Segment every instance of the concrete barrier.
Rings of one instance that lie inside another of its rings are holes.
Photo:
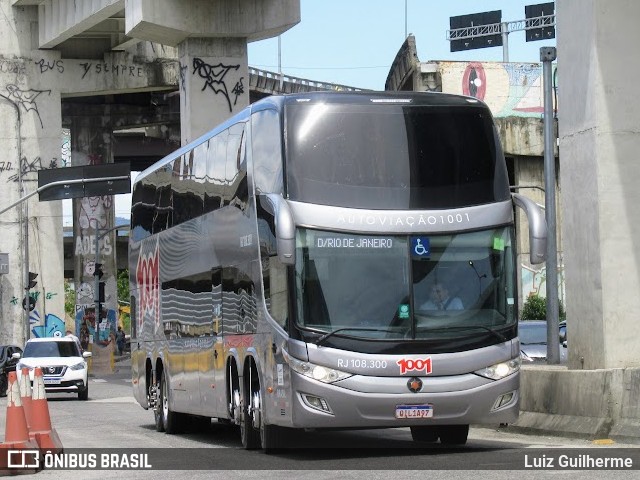
[[[92,354],[89,372],[95,375],[113,373],[115,369],[114,359],[115,345],[113,341],[105,346],[92,344],[90,347]]]
[[[521,413],[519,419],[510,427],[516,430],[540,434],[544,433],[592,439],[608,438],[627,443],[640,443],[640,369],[569,370],[566,366],[534,365],[536,366],[523,366],[521,378]]]

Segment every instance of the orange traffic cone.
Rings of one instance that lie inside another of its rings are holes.
[[[38,460],[37,443],[30,439],[24,411],[21,400],[17,376],[15,372],[8,372],[7,404],[5,434],[4,442],[0,446],[0,471],[5,471],[12,468],[16,465],[28,465],[32,468],[37,468]],[[16,450],[28,450],[24,454],[24,458],[19,458],[17,464],[11,455],[23,456]]]
[[[31,404],[31,419],[29,429],[29,433],[30,437],[35,439],[38,445],[42,449],[46,449],[54,453],[58,453],[63,451],[62,444],[56,431],[52,428],[46,395],[42,370],[39,366],[34,369],[34,379]]]
[[[32,393],[31,383],[29,371],[29,368],[23,367],[21,371],[21,378],[18,383],[19,383],[19,387],[21,400],[24,411],[28,429],[30,428],[31,409]]]
[[[29,433],[26,419],[20,396],[16,372],[8,372],[8,379],[7,402],[7,408],[4,444],[12,444],[17,446],[23,443],[29,443]]]

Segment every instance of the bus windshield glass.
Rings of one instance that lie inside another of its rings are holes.
[[[448,340],[459,344],[460,338],[487,335],[501,338],[500,330],[514,325],[516,318],[514,303],[512,229],[507,226],[483,231],[442,235],[368,235],[339,233],[299,228],[296,237],[296,285],[297,321],[302,330],[331,333],[333,337],[387,340],[434,340],[446,351]]]
[[[383,209],[426,209],[453,208],[509,200],[508,181],[501,149],[489,110],[482,104],[467,103],[460,105],[382,105],[321,103],[287,105],[286,169],[288,198],[296,201],[354,208]]]

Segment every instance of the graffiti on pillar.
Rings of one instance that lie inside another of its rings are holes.
[[[82,63],[79,65],[83,68],[83,73],[81,79],[84,79],[89,73],[98,74],[109,74],[115,76],[144,77],[144,68],[138,65],[124,64],[110,64],[102,62],[92,63],[91,61],[86,63]]]
[[[194,57],[193,62],[193,75],[198,74],[201,78],[205,80],[202,90],[203,92],[208,86],[216,94],[222,94],[228,102],[229,110],[231,113],[233,110],[225,80],[224,78],[230,70],[238,70],[241,65],[225,65],[221,63],[214,65],[208,64],[198,57]]]
[[[20,168],[23,181],[29,181],[33,182],[37,181],[37,176],[33,175],[29,176],[29,174],[36,174],[40,170],[58,168],[58,159],[54,157],[50,160],[48,165],[44,164],[40,156],[31,161],[22,156]],[[13,182],[18,182],[20,177],[20,173],[17,173],[8,177],[8,181]],[[7,162],[9,165],[11,167],[11,162]],[[5,169],[10,170],[10,167]]]
[[[71,142],[70,129],[63,128],[61,144],[61,167],[71,166]]]
[[[181,90],[186,92],[186,72],[188,68],[188,65],[184,65],[181,63],[179,63],[180,86]]]
[[[22,75],[26,74],[26,67],[23,61],[10,60],[2,58],[0,58],[0,73],[5,74],[17,74]]]
[[[49,337],[63,337],[66,333],[66,329],[64,320],[60,319],[57,315],[51,314],[47,314],[45,317],[44,324],[33,327],[32,330],[33,335],[38,338]]]
[[[82,282],[76,293],[77,297],[76,302],[78,305],[87,304],[91,304],[94,300],[94,288],[92,284],[88,282]]]
[[[51,61],[41,58],[39,61],[33,62],[40,67],[39,68],[41,74],[51,71],[55,70],[60,73],[64,73],[64,65],[63,60],[51,60]]]
[[[113,196],[107,195],[108,196],[85,197],[81,199],[80,206],[80,211],[78,219],[79,223],[81,229],[96,228],[106,228],[107,224],[107,213],[111,207],[113,200]]]
[[[96,327],[95,304],[91,304],[80,305],[76,305],[75,326],[75,334],[80,340],[83,349],[87,349],[90,341],[90,336],[95,338]],[[98,343],[102,345],[108,345],[115,336],[117,319],[115,309],[101,308],[101,319],[98,325]]]
[[[8,94],[0,93],[0,95],[15,105],[22,108],[26,112],[35,112],[41,125],[43,129],[43,124],[36,101],[37,97],[44,93],[51,94],[51,90],[43,90],[29,89],[23,90],[14,84],[10,84],[5,87],[8,93]]]
[[[244,88],[243,81],[244,77],[241,77],[234,87],[232,91],[232,92],[235,96],[234,102],[234,106],[235,106],[237,102],[237,98],[244,93]]]

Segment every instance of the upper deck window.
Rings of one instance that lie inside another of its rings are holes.
[[[383,104],[361,105],[321,103],[288,104],[286,112],[286,156],[287,192],[290,199],[306,202],[358,208],[381,209],[428,209],[461,207],[510,199],[505,162],[489,110],[483,105],[432,106]]]

